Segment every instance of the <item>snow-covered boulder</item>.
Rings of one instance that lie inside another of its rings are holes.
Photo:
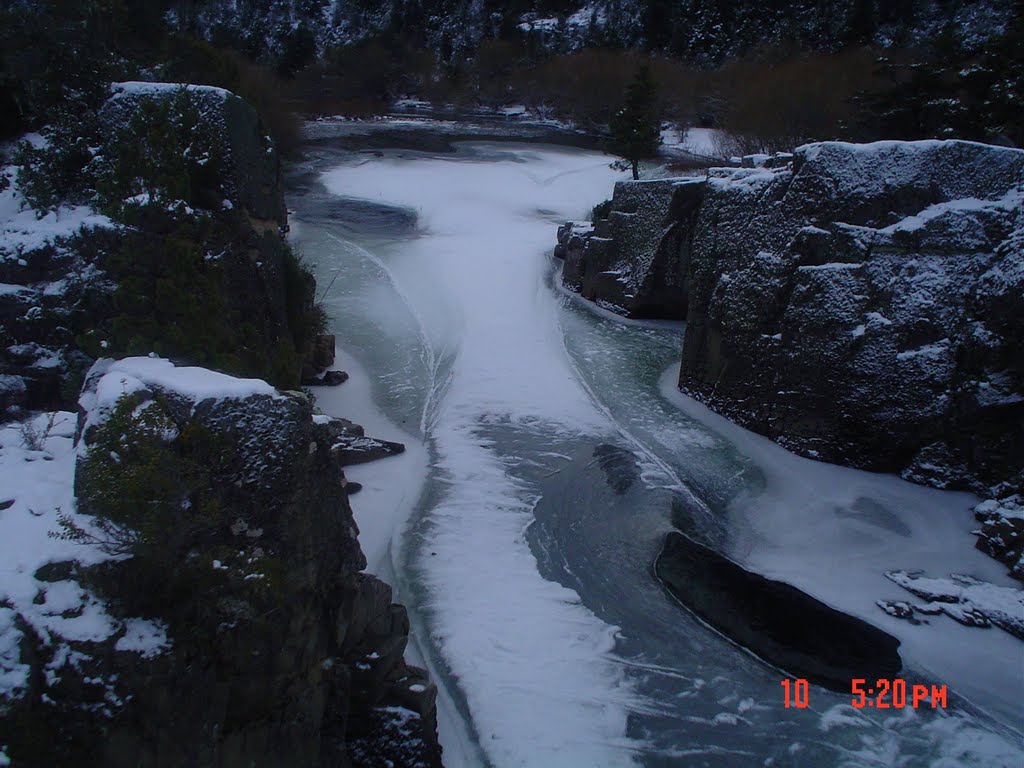
[[[920,141],[858,145],[836,142],[813,144],[751,168],[712,169],[692,234],[691,279],[680,388],[722,413],[804,455],[874,470],[902,472],[907,478],[939,487],[980,487],[1012,479],[1024,465],[1024,207],[1024,151],[960,141]]]
[[[67,426],[62,434],[77,434],[77,447],[63,446],[63,492],[50,494],[73,516],[25,517],[24,525],[64,534],[50,545],[60,563],[38,568],[33,577],[41,602],[26,588],[24,599],[0,611],[0,681],[12,674],[24,681],[17,690],[0,691],[0,740],[16,764],[347,765],[344,755],[371,754],[398,764],[439,766],[433,689],[424,672],[403,662],[410,624],[403,607],[392,604],[391,588],[367,574],[335,446],[338,431],[352,427],[315,414],[306,395],[279,392],[261,380],[236,378],[202,368],[177,366],[158,357],[99,360],[89,373],[80,400],[77,428]],[[61,646],[50,628],[73,627],[78,634],[95,627],[102,629],[70,646],[68,659],[54,659]],[[19,490],[12,508],[0,512],[0,527],[11,514],[23,515]],[[90,558],[74,563],[67,553],[77,547]],[[71,500],[72,474],[78,504]],[[55,738],[38,739],[49,728]]]
[[[977,532],[978,538],[976,547],[1011,567],[1011,574],[1024,581],[1024,497],[1016,494],[1002,499],[988,499],[975,507],[975,518],[983,524]]]

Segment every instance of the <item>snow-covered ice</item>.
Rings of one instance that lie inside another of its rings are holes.
[[[884,572],[905,567],[943,576],[955,567],[1006,586],[998,564],[972,549],[972,497],[920,488],[897,479],[810,462],[709,414],[695,416],[664,369],[679,352],[678,329],[610,319],[590,304],[579,312],[550,290],[534,257],[551,249],[555,225],[579,217],[612,187],[606,159],[590,153],[594,180],[569,167],[588,153],[543,148],[476,144],[444,157],[390,151],[355,168],[348,161],[322,177],[331,192],[416,210],[420,227],[359,239],[331,226],[331,196],[315,197],[302,230],[313,234],[322,264],[349,263],[341,283],[358,283],[337,306],[371,373],[380,370],[372,387],[388,416],[419,423],[428,450],[428,475],[416,525],[406,534],[412,563],[397,558],[416,616],[425,603],[430,652],[439,652],[440,669],[426,662],[443,689],[455,690],[456,714],[467,714],[480,745],[493,765],[628,765],[633,759],[754,761],[781,766],[1017,766],[1022,751],[1003,725],[1013,720],[1014,686],[1005,680],[1020,642],[1000,630],[974,630],[930,614],[928,626],[915,626],[882,613],[875,600],[909,597]],[[781,708],[775,674],[693,623],[650,582],[645,540],[657,541],[670,524],[665,512],[633,506],[585,508],[600,495],[559,496],[555,479],[536,484],[524,465],[571,480],[584,468],[572,451],[596,442],[627,445],[639,464],[645,502],[697,488],[714,508],[728,500],[730,554],[760,571],[786,580],[901,637],[909,676],[949,685],[957,702],[952,712],[850,713],[832,708],[845,698],[819,689],[811,695],[826,705],[799,718]],[[482,763],[447,748],[442,704],[442,739],[456,766]],[[744,169],[753,193],[772,169]],[[372,517],[373,497],[353,497],[356,514]],[[556,540],[541,539],[551,519],[565,523]],[[389,525],[374,519],[370,546],[387,549],[377,538]],[[864,315],[866,334],[887,318]],[[423,346],[422,362],[410,362],[410,350]],[[567,586],[544,582],[537,570]],[[361,422],[363,413],[338,411]]]
[[[420,439],[396,427],[374,404],[371,389],[371,379],[355,358],[339,347],[336,351],[335,368],[349,373],[350,377],[344,384],[334,387],[312,387],[317,405],[325,414],[313,418],[327,420],[331,417],[354,418],[358,413],[358,422],[369,436],[405,444],[405,452],[386,459],[345,468],[346,479],[362,484],[362,490],[350,500],[358,528],[360,545],[367,559],[367,571],[393,584],[398,553],[392,549],[399,546],[408,515],[418,499],[427,473],[428,456]]]
[[[902,570],[944,575],[955,569],[998,587],[1019,591],[1019,585],[1007,576],[1005,566],[974,549],[972,508],[979,501],[971,494],[936,490],[906,482],[893,475],[870,473],[818,462],[793,455],[767,438],[740,428],[677,390],[678,365],[662,376],[662,395],[690,416],[729,440],[742,454],[752,457],[765,476],[765,488],[736,500],[732,506],[736,535],[730,554],[744,564],[769,577],[786,581],[831,605],[876,625],[902,640],[901,655],[908,665],[945,684],[979,707],[1018,729],[1021,725],[1020,695],[1024,684],[1024,658],[1019,640],[1004,631],[972,629],[944,617],[933,618],[929,625],[914,625],[882,612],[875,602],[880,599],[906,599],[908,595],[885,576],[887,572]],[[1017,672],[1017,684],[1008,684]]]
[[[427,236],[410,241],[400,260],[388,264],[393,278],[421,320],[425,339],[438,352],[455,349],[452,372],[427,429],[448,489],[430,513],[429,553],[419,565],[430,587],[433,637],[467,698],[483,749],[496,765],[607,766],[629,764],[623,748],[629,692],[609,656],[617,630],[596,618],[572,591],[541,577],[523,533],[532,520],[532,498],[521,490],[479,431],[494,418],[564,432],[609,429],[601,414],[590,404],[565,359],[552,296],[543,285],[554,222],[581,217],[622,175],[609,169],[607,160],[590,154],[517,147],[489,147],[494,163],[465,162],[460,158],[385,159],[324,174],[325,185],[335,194],[385,202],[414,209]]]

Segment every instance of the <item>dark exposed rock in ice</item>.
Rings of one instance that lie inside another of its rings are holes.
[[[326,371],[320,378],[316,380],[316,385],[323,386],[337,386],[348,380],[349,376],[347,372],[334,370]]]
[[[880,600],[875,602],[882,610],[891,616],[909,621],[912,624],[922,624],[922,620],[915,619],[915,608],[909,603],[905,601],[892,601]]]
[[[342,466],[365,463],[404,452],[405,446],[401,443],[384,440],[365,436],[363,427],[345,419],[335,418],[328,421],[327,428],[332,437],[331,451]]]
[[[801,677],[836,691],[848,692],[852,678],[891,678],[900,671],[902,664],[898,651],[899,640],[867,623],[832,608],[791,585],[750,572],[729,559],[677,532],[667,534],[662,550],[655,563],[655,573],[671,594],[689,610],[734,642],[790,675]]]
[[[605,474],[609,486],[618,494],[624,494],[639,478],[639,470],[634,455],[629,451],[621,447],[609,444],[602,444],[595,447],[593,454],[596,461]]]
[[[303,385],[322,385],[331,386],[342,383],[349,377],[343,372],[327,372],[334,375],[329,384],[322,380],[328,376],[320,373],[334,364],[335,358],[336,340],[334,334],[320,334],[315,339],[310,353],[304,363],[301,376]],[[342,378],[338,381],[339,373]]]

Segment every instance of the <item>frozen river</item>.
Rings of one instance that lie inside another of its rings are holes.
[[[1008,584],[1002,567],[972,549],[969,495],[926,490],[903,481],[803,460],[714,416],[673,389],[682,336],[679,324],[638,324],[607,316],[560,291],[550,253],[558,223],[587,216],[620,177],[598,153],[540,145],[461,143],[453,154],[428,154],[405,150],[353,154],[321,143],[289,171],[290,205],[297,249],[314,270],[353,380],[320,396],[323,409],[366,424],[371,434],[407,442],[408,454],[347,472],[366,487],[352,499],[371,569],[393,582],[411,613],[419,644],[410,651],[438,680],[446,764],[565,768],[607,766],[1016,766],[1024,763],[1024,657],[1021,643],[998,629],[970,630],[940,616],[918,627],[882,614],[874,600],[909,598],[883,576],[884,569],[917,568],[939,577],[953,570]],[[671,600],[651,573],[662,539],[677,524],[752,568],[791,583],[900,637],[907,681],[949,685],[950,705],[945,711],[853,709],[849,697],[812,686],[808,709],[784,708],[780,673],[728,642]]]

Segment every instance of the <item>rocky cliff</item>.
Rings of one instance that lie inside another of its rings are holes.
[[[292,387],[298,385],[303,361],[310,356],[321,321],[313,302],[314,284],[288,249],[282,235],[287,226],[278,156],[251,106],[223,89],[160,83],[120,83],[100,110],[60,122],[20,153],[17,165],[4,170],[16,182],[0,195],[0,394],[2,408],[72,408],[85,372],[96,357],[153,352]]]
[[[434,689],[423,673],[402,660],[410,626],[404,608],[392,603],[390,587],[366,574],[335,440],[350,426],[318,415],[305,395],[279,392],[261,381],[240,379],[155,358],[129,358],[122,361],[100,360],[90,372],[80,402],[74,483],[78,510],[57,516],[62,536],[83,547],[86,561],[50,562],[35,572],[38,611],[16,605],[24,683],[4,704],[0,740],[17,765],[179,766],[184,765],[260,766],[441,765],[435,733]],[[48,623],[46,605],[58,601],[67,625]],[[75,617],[93,625],[86,634],[71,626]],[[87,595],[81,604],[66,599],[69,590]]]
[[[965,488],[1011,500],[1002,509],[1016,509],[1024,464],[1024,151],[958,141],[923,141],[855,145],[835,142],[807,145],[788,155],[745,157],[744,167],[711,169],[703,182],[620,183],[606,220],[597,219],[591,233],[569,226],[560,230],[560,253],[566,257],[566,282],[594,300],[621,307],[628,315],[672,286],[672,306],[660,316],[687,318],[679,388],[717,411],[803,455],[877,471],[900,472],[907,479],[945,488]],[[1009,563],[1019,563],[1022,527],[985,507],[985,526],[1005,529],[992,546]],[[687,277],[656,281],[659,289],[649,294],[635,275],[652,275],[653,253]],[[637,197],[651,202],[629,212]]]
[[[656,180],[637,182],[619,182],[609,203],[596,209],[593,223],[570,222],[559,229],[555,256],[564,260],[562,279],[565,286],[609,310],[631,317],[684,319],[687,311],[687,286],[690,251],[689,233],[693,225],[692,218],[703,197],[703,181]]]
[[[342,465],[388,456],[404,447],[366,437],[358,424],[317,414],[310,398],[296,390],[301,372],[329,365],[334,344],[323,344],[312,279],[287,249],[278,157],[251,107],[221,89],[124,82],[100,110],[49,130],[20,152],[20,167],[3,169],[13,183],[0,190],[0,395],[0,543],[6,569],[0,584],[0,766],[440,766],[433,688],[425,673],[403,661],[410,621],[387,585],[366,573]]]

